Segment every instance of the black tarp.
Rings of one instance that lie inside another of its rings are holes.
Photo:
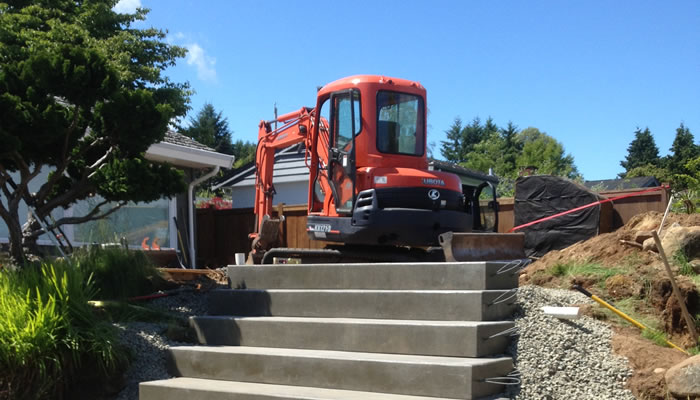
[[[604,198],[580,185],[563,178],[545,175],[537,175],[517,178],[515,186],[514,215],[514,225],[517,226],[595,202]],[[600,205],[596,205],[524,228],[516,231],[525,233],[525,249],[528,256],[540,257],[550,251],[565,248],[575,243],[593,237],[599,233]]]

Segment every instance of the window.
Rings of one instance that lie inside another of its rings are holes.
[[[148,236],[147,245],[151,245],[157,237],[159,246],[170,247],[169,226],[169,199],[165,198],[149,203],[129,203],[106,218],[77,225],[74,228],[74,241],[80,243],[119,243],[121,237],[125,237],[130,246],[141,246],[142,241]],[[73,207],[74,215],[79,216],[88,212],[101,198],[97,196],[77,203]]]
[[[419,96],[396,92],[380,91],[377,95],[377,147],[380,152],[387,153],[422,156],[425,148],[424,115],[424,108],[423,99]]]
[[[334,147],[341,149],[345,148],[352,140],[352,129],[354,125],[354,135],[360,134],[361,128],[360,101],[359,92],[354,91],[342,93],[334,95],[335,121],[335,140]],[[351,116],[354,114],[354,124]],[[352,93],[352,106],[351,103],[351,98],[350,93]]]

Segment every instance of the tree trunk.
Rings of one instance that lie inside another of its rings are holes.
[[[15,214],[13,220],[11,221],[5,221],[9,231],[10,251],[10,255],[15,262],[19,265],[24,265],[25,257],[22,244],[23,235],[19,220]]]
[[[35,256],[39,254],[39,250],[37,242],[38,237],[31,234],[31,233],[40,228],[39,224],[32,213],[29,213],[27,217],[27,222],[23,225],[21,234],[22,236],[22,249],[24,253],[24,256],[31,255]]]

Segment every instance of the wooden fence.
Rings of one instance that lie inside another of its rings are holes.
[[[248,253],[250,249],[248,234],[253,231],[255,220],[252,208],[223,210],[197,209],[197,232],[198,266],[217,267],[234,263],[234,253]],[[642,194],[616,201],[611,205],[607,202],[601,209],[600,233],[609,232],[622,226],[635,215],[649,211],[664,212],[669,199],[668,191],[662,190]],[[306,205],[277,205],[273,216],[277,216],[280,210],[286,218],[282,228],[283,246],[297,248],[323,248],[328,242],[311,241],[306,232]],[[500,198],[499,203],[499,217],[498,232],[508,232],[514,225],[513,198]],[[639,191],[639,189],[602,192],[600,194],[609,198],[621,196]]]
[[[197,209],[197,233],[198,265],[216,267],[234,263],[235,253],[246,253],[250,251],[251,242],[247,235],[253,232],[255,220],[252,208],[221,210],[210,209]],[[285,222],[282,226],[282,241],[281,246],[295,248],[323,248],[328,242],[316,241],[311,241],[306,233],[307,205],[289,205],[279,204],[275,209],[272,216],[277,217],[281,211],[285,218]]]

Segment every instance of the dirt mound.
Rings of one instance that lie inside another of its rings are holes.
[[[593,292],[608,299],[615,300],[633,297],[646,300],[649,307],[647,311],[661,317],[664,331],[682,344],[691,343],[686,333],[687,327],[681,315],[679,303],[672,294],[671,284],[658,254],[654,252],[643,250],[635,240],[642,233],[657,230],[661,222],[663,215],[657,212],[648,212],[634,217],[623,227],[615,232],[603,234],[575,244],[565,249],[550,252],[527,267],[520,276],[520,285],[533,284],[548,287],[565,287],[575,284],[588,288]],[[700,302],[696,286],[690,278],[683,276],[676,276],[679,286],[691,314],[696,315],[700,310]],[[685,227],[700,227],[700,214],[680,214],[670,213],[664,223],[663,232],[671,232],[675,224]],[[562,265],[572,265],[599,264],[597,277],[564,269]]]
[[[531,283],[532,276],[536,271],[550,268],[558,264],[569,263],[598,263],[606,266],[613,267],[621,265],[649,265],[659,262],[658,256],[654,253],[643,251],[639,247],[629,244],[634,241],[636,232],[657,230],[663,217],[662,213],[654,212],[649,212],[633,217],[626,225],[614,232],[600,235],[585,241],[580,242],[561,250],[551,251],[529,266],[521,276],[521,284]],[[700,214],[683,214],[669,213],[664,224],[664,231],[676,223],[682,226],[700,226]]]

